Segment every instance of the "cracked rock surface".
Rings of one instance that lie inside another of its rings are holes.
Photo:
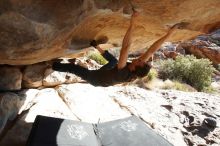
[[[190,146],[207,145],[216,146],[220,145],[220,129],[219,125],[220,111],[220,97],[217,95],[198,92],[184,92],[172,90],[148,90],[133,86],[94,87],[92,85],[80,83],[73,84],[56,86],[56,88],[47,88],[39,90],[35,89],[26,90],[12,94],[13,93],[5,93],[6,95],[1,95],[1,102],[8,100],[7,105],[7,110],[2,110],[2,103],[1,106],[1,120],[8,121],[3,131],[1,134],[0,142],[0,146],[24,146],[30,131],[32,123],[38,114],[42,115],[69,119],[93,123],[109,121],[123,118],[132,115],[136,115],[154,131],[161,135],[175,146]],[[14,97],[19,97],[17,102],[10,100],[9,96]],[[13,113],[18,113],[18,116],[11,116]]]
[[[23,65],[32,64],[71,54],[77,55],[84,48],[89,46],[89,41],[106,35],[109,39],[108,43],[115,44],[120,46],[124,35],[128,27],[131,13],[131,6],[128,0],[62,0],[26,0],[22,1],[16,0],[1,0],[0,3],[0,64],[19,65]],[[133,37],[132,50],[144,49],[166,33],[168,29],[167,25],[170,26],[179,22],[188,22],[189,26],[183,30],[179,30],[169,41],[179,41],[189,39],[203,33],[212,32],[220,27],[220,0],[183,0],[179,1],[175,0],[158,1],[152,0],[131,0],[132,4],[141,11]]]

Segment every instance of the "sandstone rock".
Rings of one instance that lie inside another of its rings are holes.
[[[185,116],[185,123],[183,123],[183,128],[181,129],[182,133],[186,133],[183,135],[185,140],[188,141],[189,146],[191,142],[195,145],[205,144],[206,145],[219,145],[220,143],[218,133],[219,135],[219,127],[214,130],[208,129],[202,124],[204,119],[208,118],[212,118],[219,119],[220,114],[218,114],[220,110],[216,105],[220,104],[219,97],[220,96],[196,92],[192,93],[182,92],[166,91],[165,97],[170,101],[173,107],[172,112],[181,117],[181,115]],[[173,100],[172,97],[177,97]],[[218,122],[220,120],[217,120],[217,124]]]
[[[18,93],[18,95],[14,94],[15,98],[14,98],[9,101],[5,101],[10,109],[7,110],[5,107],[1,107],[10,112],[12,113],[14,108],[16,108],[16,113],[20,114],[19,115],[15,114],[12,116],[18,116],[18,118],[12,125],[10,129],[6,129],[7,131],[6,135],[1,139],[0,144],[2,146],[24,146],[26,142],[32,127],[32,123],[34,122],[36,115],[40,115],[49,116],[68,119],[77,120],[78,120],[65,104],[54,89],[44,89],[40,91],[35,89],[29,89]],[[0,115],[0,123],[2,120],[3,115]],[[20,104],[20,98],[22,98],[22,104]],[[18,104],[23,106],[17,108]],[[26,111],[28,112],[22,113],[20,112],[27,110]]]
[[[24,98],[21,97],[16,94],[8,92],[9,93],[1,93],[0,96],[0,102],[1,100],[0,109],[0,134],[6,124],[8,120],[14,120],[17,115],[19,112],[20,108],[23,104],[24,102]]]
[[[102,35],[106,35],[109,39],[109,43],[121,45],[122,39],[129,25],[130,6],[128,0],[113,1],[107,0],[103,1],[97,0],[77,0],[73,1],[69,0],[62,1],[58,0],[49,1],[41,0],[36,1],[30,0],[21,1],[15,0],[8,1],[4,0],[0,2],[0,31],[1,35],[0,42],[0,64],[23,65],[36,63],[67,55],[70,53],[75,54],[79,53],[81,49],[89,46],[89,41]],[[219,18],[220,12],[219,8],[220,4],[219,0],[212,0],[199,2],[190,0],[180,1],[171,0],[158,2],[153,0],[131,0],[135,6],[142,10],[141,14],[137,21],[137,25],[132,46],[132,50],[140,49],[150,45],[157,39],[166,33],[167,31],[166,25],[172,25],[183,20],[191,24],[184,30],[179,31],[170,39],[174,41],[191,38],[202,33],[213,31],[220,27]]]
[[[190,41],[180,44],[183,49],[185,49],[186,53],[188,54],[192,54],[200,58],[207,58],[215,64],[220,64],[220,47],[214,44],[210,44],[209,42],[198,40],[192,40],[194,41]]]
[[[201,126],[203,119],[207,117],[214,116],[215,118],[219,117],[219,108],[214,104],[219,104],[219,98],[218,96],[201,93],[194,92],[190,93],[174,91],[158,90],[157,92],[153,91],[148,91],[135,87],[112,87],[104,88],[105,94],[102,94],[101,87],[96,87],[80,84],[76,84],[72,85],[62,85],[57,89],[61,96],[67,101],[71,108],[73,112],[77,114],[83,120],[90,121],[92,120],[97,121],[97,113],[101,117],[105,117],[102,113],[105,109],[98,113],[97,112],[91,113],[91,111],[96,110],[94,108],[98,109],[97,104],[101,104],[102,100],[97,97],[100,95],[94,95],[94,99],[92,96],[95,92],[105,97],[106,96],[111,99],[116,103],[126,112],[136,115],[140,117],[150,126],[156,131],[170,141],[172,144],[184,146],[193,143],[197,145],[207,143],[211,145],[220,144],[220,142],[218,139],[219,128],[216,128],[215,131],[210,132],[206,133],[203,126]],[[95,102],[96,107],[93,107],[88,109],[90,114],[87,113],[88,111],[80,108],[85,107],[89,107],[92,105],[86,105],[93,102]],[[172,106],[171,110],[167,109],[164,105]],[[196,123],[199,126],[191,126]],[[91,118],[87,115],[94,115]],[[203,137],[198,137],[201,135],[206,135]],[[107,107],[107,106],[105,101],[104,106]],[[87,97],[91,98],[91,102]],[[198,129],[199,133],[195,133]],[[91,91],[93,94],[90,94],[90,89]],[[77,103],[81,103],[78,106]],[[80,89],[82,91],[79,93]],[[88,100],[83,100],[85,98]]]
[[[64,83],[72,83],[85,82],[82,78],[78,76],[73,73],[63,72],[55,71],[50,68],[46,69],[43,80],[43,86],[48,87],[50,87],[63,84]],[[96,61],[89,59],[86,57],[82,58],[80,58],[74,59],[75,64],[79,65],[90,70],[96,70],[100,68],[101,66]],[[63,58],[62,64],[63,63],[70,63],[68,58]]]
[[[159,50],[164,51],[176,51],[177,46],[178,45],[170,42],[165,42],[161,47],[161,49]]]
[[[29,123],[25,122],[26,115],[23,116],[16,121],[12,127],[2,139],[1,138],[0,145],[3,146],[25,146],[26,144],[27,139],[30,133],[32,127],[32,123]]]
[[[73,113],[75,113],[80,120],[81,118],[81,121],[93,123],[109,121],[122,118],[127,117],[131,114],[127,112],[122,110],[119,105],[114,102],[114,100],[110,99],[108,93],[101,87],[97,87],[97,88],[91,85],[87,84],[83,85],[84,84],[74,84],[70,85],[62,85],[57,88],[57,90],[59,94],[62,98],[68,105]]]
[[[210,86],[219,93],[220,96],[220,81],[215,81],[213,82],[212,82]]]
[[[69,73],[65,72],[61,72],[55,71],[50,68],[46,70],[44,75],[43,82],[43,86],[48,87],[59,85],[63,84],[64,83],[71,83],[82,82],[82,79],[74,74]]]
[[[40,64],[36,64],[28,66],[24,69],[23,76],[23,83],[24,87],[29,88],[34,88],[39,87],[43,85],[42,81],[43,81],[44,74],[47,66],[43,63],[38,63]]]
[[[1,133],[1,132],[4,128],[8,121],[12,121],[13,120],[20,114],[24,111],[29,109],[33,104],[33,102],[32,102],[35,97],[35,96],[38,92],[38,90],[34,89],[29,89],[31,90],[26,90],[22,91],[17,94],[11,92],[3,93],[0,94],[0,102],[1,100],[0,109],[0,135]]]
[[[217,29],[217,30],[211,33],[207,34],[200,35],[197,37],[196,38],[196,39],[201,40],[206,42],[210,42],[219,46],[220,46],[220,29]],[[208,43],[211,45],[213,44]]]
[[[89,58],[90,54],[96,53],[100,53],[96,50],[93,51],[87,52],[86,57],[80,57],[76,59],[75,64],[79,65],[90,70],[96,70],[102,67],[102,65],[98,64],[99,63],[92,59],[89,59],[90,57]]]
[[[219,47],[220,45],[220,29],[218,29],[218,30],[210,34],[209,40],[214,43],[218,45]]]
[[[70,110],[68,107],[59,96],[55,89],[51,89],[53,88],[49,88],[47,89],[43,89],[38,92],[35,97],[31,102],[32,103],[32,107],[30,108],[28,113],[25,119],[26,122],[34,122],[36,116],[39,115],[49,116],[53,117],[69,119],[78,120],[74,113],[70,111]]]
[[[178,44],[180,43],[164,42],[166,43],[163,43],[161,47],[158,51],[154,53],[153,60],[163,60],[168,58],[175,59],[177,55],[181,55],[179,54],[185,55],[185,50],[181,47],[182,46]]]
[[[13,67],[1,66],[0,69],[0,91],[16,90],[20,90],[21,89],[22,75],[22,74],[19,68]]]
[[[164,54],[166,57],[167,58],[176,59],[176,58],[179,54],[175,51],[165,51]]]
[[[220,29],[219,31],[211,35],[211,39],[212,38],[216,40],[220,40]]]
[[[16,96],[26,96],[30,100],[25,100],[24,104],[26,108],[20,108],[24,110],[25,109],[30,108],[29,112],[15,124],[2,140],[0,144],[11,146],[23,144],[30,130],[30,122],[32,122],[37,114],[64,118],[78,120],[95,123],[99,121],[106,121],[123,118],[133,114],[139,117],[150,127],[159,134],[176,146],[208,145],[213,146],[220,145],[220,130],[219,126],[220,110],[220,98],[218,95],[208,94],[200,92],[183,92],[172,90],[157,90],[151,91],[132,86],[95,87],[88,84],[81,84],[64,85],[58,86],[56,89],[60,96],[58,96],[57,92],[53,89],[34,90],[26,90]],[[210,128],[203,124],[204,119],[209,119],[214,118],[217,124],[215,128]],[[18,136],[15,135],[19,132]],[[12,100],[18,102],[20,101]]]
[[[161,106],[162,105],[170,105],[169,101],[165,98],[164,99],[162,94],[153,92],[138,88],[130,87],[123,87],[117,88],[111,87],[113,88],[109,88],[109,93],[111,93],[110,97],[114,98],[121,106],[122,107],[126,107],[131,113],[140,117],[150,126],[161,135],[166,139],[172,143],[172,144],[177,145],[185,146],[186,145],[181,134],[181,130],[179,129],[175,129],[171,130],[172,128],[170,127],[181,127],[178,116],[174,113]]]
[[[39,92],[41,90],[35,89],[25,89],[27,90],[23,90],[17,93],[18,96],[24,100],[23,104],[22,105],[19,109],[19,114],[20,114],[24,111],[26,111],[30,109],[34,104],[33,100],[34,100],[36,96]]]
[[[59,85],[65,82],[66,78],[65,80],[66,73],[62,72],[55,71],[50,68],[51,69],[47,69],[45,72],[45,75],[43,81],[43,86],[54,86]]]

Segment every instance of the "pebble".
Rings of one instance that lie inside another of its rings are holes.
[[[203,122],[205,124],[210,127],[215,128],[217,124],[216,120],[213,118],[207,117],[209,118],[205,118]]]

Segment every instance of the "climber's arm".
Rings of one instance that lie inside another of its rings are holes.
[[[181,29],[187,25],[189,24],[185,22],[180,22],[182,23],[178,23],[171,27],[169,31],[161,38],[152,44],[148,50],[141,56],[137,59],[142,62],[148,61],[151,56],[159,49],[160,49],[161,45],[174,33],[176,29]]]

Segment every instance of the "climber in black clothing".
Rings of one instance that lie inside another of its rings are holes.
[[[95,86],[109,86],[114,85],[120,83],[132,81],[132,80],[137,78],[138,77],[143,77],[149,73],[151,67],[148,62],[147,62],[154,52],[155,52],[159,49],[163,42],[169,38],[170,36],[181,24],[177,24],[170,28],[170,29],[167,34],[158,40],[142,55],[137,59],[134,60],[130,63],[127,62],[128,54],[129,49],[131,45],[131,39],[132,33],[134,30],[134,24],[135,20],[138,15],[138,12],[134,11],[134,13],[133,13],[130,21],[130,25],[127,31],[123,40],[122,47],[120,54],[119,60],[118,60],[111,54],[107,51],[102,50],[96,42],[97,41],[91,41],[91,46],[95,47],[102,55],[107,61],[108,59],[108,64],[104,65],[104,66],[97,70],[89,70],[73,63],[65,64],[63,64],[59,62],[54,62],[52,68],[55,70],[63,72],[68,72],[73,73],[79,76],[83,79]]]

